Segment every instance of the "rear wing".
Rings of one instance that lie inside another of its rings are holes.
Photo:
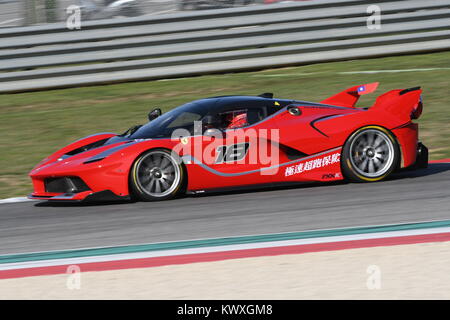
[[[422,91],[420,87],[414,87],[412,88],[391,90],[379,96],[376,100],[374,105],[368,110],[378,112],[386,112],[401,118],[406,122],[407,121],[419,118],[422,113],[423,108],[422,95]]]
[[[373,93],[377,88],[380,82],[371,83],[355,86],[347,89],[333,96],[321,101],[321,103],[326,104],[344,107],[354,108],[361,95],[366,94]]]

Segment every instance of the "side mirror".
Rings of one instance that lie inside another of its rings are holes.
[[[159,117],[160,115],[161,117],[162,112],[160,108],[156,108],[154,109],[150,112],[148,114],[148,120],[151,121]]]

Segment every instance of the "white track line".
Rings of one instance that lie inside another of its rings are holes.
[[[446,70],[450,70],[450,68],[423,68],[419,69],[408,69],[388,70],[383,70],[363,71],[354,71],[342,72],[338,72],[338,74],[368,74],[387,73],[392,73],[411,72],[418,72],[429,71]]]
[[[25,197],[12,197],[14,198],[0,199],[0,204],[15,203],[24,202],[33,201],[37,201],[35,200],[29,199]]]
[[[337,72],[333,72],[332,74],[346,75],[357,74],[367,74],[390,73],[414,72],[436,71],[443,70],[450,70],[450,68],[419,68],[415,69],[410,69],[376,70],[357,71]],[[312,72],[308,73],[306,72],[304,73],[295,73],[279,74],[275,73],[271,74],[270,73],[266,74],[255,74],[251,77],[284,77],[305,76],[319,74],[328,73],[326,72]]]
[[[260,74],[250,75],[253,77],[288,77],[301,76],[305,76],[319,74],[324,72],[311,72],[309,73],[299,73],[281,74]]]

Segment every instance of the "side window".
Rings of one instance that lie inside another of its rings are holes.
[[[191,125],[195,121],[196,121],[200,120],[202,116],[200,114],[188,112],[183,112],[174,119],[171,123],[167,125],[167,128],[173,128],[187,126]]]
[[[221,124],[221,129],[233,129],[242,128],[254,124],[263,120],[267,115],[267,107],[253,107],[249,108],[241,107],[236,107],[222,112],[218,113],[218,117]]]
[[[265,100],[261,101],[249,101],[242,105],[230,105],[226,106],[220,111],[219,111],[214,115],[217,119],[220,129],[233,129],[242,128],[259,122],[283,108],[283,107],[289,103],[286,101],[274,102],[271,100]]]
[[[218,117],[220,120],[221,125],[222,129],[232,129],[241,128],[246,126],[249,124],[247,119],[248,109],[239,107],[238,108],[225,111],[218,114]]]

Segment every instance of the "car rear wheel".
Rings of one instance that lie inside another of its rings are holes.
[[[341,163],[344,176],[350,180],[358,182],[373,182],[382,180],[389,176],[398,166],[400,158],[400,151],[398,143],[392,133],[384,128],[376,126],[369,126],[358,130],[349,138],[344,146]]]
[[[140,200],[147,201],[153,201],[170,199],[177,195],[182,189],[184,178],[184,169],[179,157],[168,150],[160,149],[153,149],[143,154],[137,159],[133,165],[130,176],[130,185],[133,195],[137,196]]]

